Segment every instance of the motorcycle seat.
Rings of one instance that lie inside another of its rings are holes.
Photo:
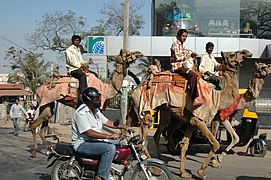
[[[75,155],[75,151],[72,146],[71,143],[63,142],[59,142],[56,144],[55,151],[59,154],[73,156]]]

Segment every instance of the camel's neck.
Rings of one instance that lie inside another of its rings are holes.
[[[260,78],[255,78],[255,77],[250,81],[248,89],[243,95],[237,109],[243,109],[248,107],[255,103],[256,99],[259,97],[260,93],[261,90],[264,84],[264,79]]]
[[[114,97],[118,94],[120,93],[122,87],[123,81],[125,77],[127,74],[127,68],[125,64],[117,63],[116,62],[115,69],[112,75],[112,79],[110,83],[109,84],[109,90],[107,95],[107,99],[110,99]]]
[[[221,92],[220,109],[223,109],[227,108],[233,104],[237,99],[239,95],[239,83],[238,81],[237,72],[233,71],[224,71],[222,75],[222,76],[224,79],[224,84],[225,84],[224,88]]]

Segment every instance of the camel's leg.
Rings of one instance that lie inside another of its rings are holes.
[[[190,139],[194,130],[194,126],[193,128],[190,124],[188,125],[183,138],[181,144],[182,142],[181,147],[180,164],[180,173],[182,178],[192,178],[192,175],[186,171],[185,172],[184,164],[186,153],[188,149]]]
[[[217,134],[219,128],[220,122],[217,120],[213,120],[211,123],[211,131],[212,133],[216,138]]]
[[[222,160],[225,155],[226,157],[226,152],[228,152],[232,147],[233,149],[233,146],[237,144],[239,141],[240,140],[239,137],[233,128],[231,124],[227,118],[225,121],[222,121],[223,124],[228,132],[229,132],[231,136],[231,140],[232,140],[230,144],[230,146],[229,144],[225,150],[225,152],[223,152],[219,155],[218,156],[217,158],[220,163],[221,163]]]
[[[206,123],[195,117],[193,117],[190,121],[191,125],[197,127],[204,135],[208,140],[210,142],[211,148],[211,149],[208,155],[207,156],[206,160],[202,163],[201,169],[198,170],[198,174],[201,178],[205,178],[206,176],[206,170],[211,159],[214,155],[215,152],[219,149],[220,145],[219,143],[208,128],[207,129]]]
[[[36,137],[36,129],[39,125],[45,121],[50,119],[51,118],[53,114],[52,115],[51,107],[49,106],[45,106],[47,107],[41,107],[40,110],[40,115],[38,117],[31,126],[32,133],[33,137],[33,141],[34,145],[33,150],[31,154],[32,154],[32,157],[36,157],[36,153],[38,148]]]
[[[169,111],[163,111],[161,110],[160,114],[164,115],[163,116],[160,120],[159,126],[154,135],[155,136],[153,136],[157,151],[157,155],[158,159],[161,159],[161,155],[160,148],[159,144],[161,135],[165,128],[168,124],[169,118],[170,120],[170,115]]]
[[[141,139],[145,140],[146,144],[146,148],[147,146],[148,147],[148,140],[147,142],[148,130],[149,128],[147,124],[146,124],[142,121],[140,121],[140,135]],[[146,158],[151,158],[150,154],[148,150],[149,149],[147,148],[144,150],[144,154],[148,157]]]
[[[47,130],[49,131],[48,121],[44,121],[41,129],[39,132],[39,135],[42,141],[46,148],[47,149],[48,149],[48,145],[46,139],[45,138],[45,134]]]
[[[214,119],[211,124],[211,131],[215,138],[217,137],[217,133],[219,128],[220,123],[219,120],[216,120]],[[211,163],[210,163],[213,168],[220,168],[222,167],[220,161],[219,163],[215,157],[212,157],[211,159]]]

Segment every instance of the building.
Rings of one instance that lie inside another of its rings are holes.
[[[175,36],[179,28],[189,29],[190,36],[203,37],[235,37],[267,39],[271,39],[271,29],[269,25],[271,21],[270,17],[271,15],[271,9],[266,7],[270,7],[271,3],[269,0],[210,0],[153,0],[152,3],[152,35],[157,36]]]
[[[234,51],[246,49],[253,53],[253,59],[243,62],[239,72],[239,76],[240,88],[247,88],[250,79],[252,75],[253,65],[255,61],[259,61],[270,64],[271,62],[271,29],[268,24],[271,24],[271,0],[266,0],[197,0],[152,0],[152,36],[133,36],[129,37],[129,50],[139,50],[151,60],[158,57],[164,69],[168,69],[170,54],[170,47],[175,38],[178,30],[182,28],[188,29],[189,33],[188,38],[185,44],[186,48],[198,53],[200,57],[205,51],[205,46],[207,42],[213,42],[215,46],[213,54],[218,58],[221,58],[221,51]],[[94,37],[89,37],[88,46],[89,56],[101,64],[93,69],[103,69],[104,74],[108,72],[105,65],[108,56],[115,56],[123,46],[123,38],[119,36]],[[271,77],[265,79],[265,84],[261,92],[259,101],[256,105],[257,110],[265,115],[267,114],[265,122],[260,122],[264,125],[270,115],[271,103]]]

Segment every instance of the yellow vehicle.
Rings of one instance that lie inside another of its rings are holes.
[[[233,126],[240,139],[237,145],[235,146],[239,146],[242,147],[248,145],[247,152],[246,151],[247,154],[249,149],[252,156],[259,157],[263,157],[265,156],[267,152],[266,139],[266,133],[264,133],[260,134],[258,138],[254,138],[258,133],[258,126],[259,122],[258,120],[258,116],[255,110],[254,106],[252,106],[252,107],[241,110],[235,115],[233,119],[237,119],[235,125],[232,123]],[[168,151],[172,154],[174,155],[179,154],[180,151],[179,146],[175,146],[182,140],[186,127],[185,123],[182,127],[175,130],[171,138],[172,138],[172,143],[174,144],[167,144]],[[190,144],[204,144],[209,143],[205,137],[198,131],[194,131],[190,141]],[[217,137],[220,142],[225,145],[230,144],[231,142],[231,137],[229,133],[227,133],[227,140],[222,142],[221,137]],[[240,89],[239,93],[242,94],[247,90],[245,89]]]

